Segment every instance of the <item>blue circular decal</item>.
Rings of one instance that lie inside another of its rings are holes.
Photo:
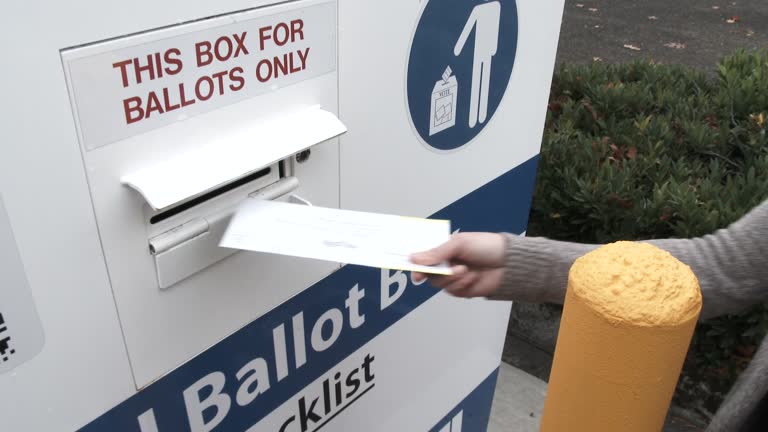
[[[489,122],[502,100],[510,79],[516,55],[518,32],[518,15],[515,0],[429,0],[424,7],[412,41],[407,72],[407,98],[412,123],[423,141],[432,147],[441,150],[451,150],[463,146],[476,137]]]

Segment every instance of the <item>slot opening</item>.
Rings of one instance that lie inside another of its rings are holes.
[[[272,167],[268,167],[243,177],[237,180],[210,191],[179,205],[157,214],[151,217],[149,221],[153,225],[161,222],[179,214],[187,210],[242,186],[246,184],[269,175],[272,171]]]

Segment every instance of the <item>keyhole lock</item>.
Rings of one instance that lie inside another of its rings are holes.
[[[296,161],[299,163],[303,163],[310,159],[311,154],[311,150],[310,149],[306,149],[296,154]]]

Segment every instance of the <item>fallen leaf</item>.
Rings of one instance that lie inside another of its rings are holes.
[[[732,24],[736,23],[740,21],[740,17],[738,16],[734,16],[729,19],[726,20],[727,23]]]
[[[658,17],[656,16],[648,16],[648,20],[658,20]]]
[[[717,119],[714,115],[709,115],[704,118],[704,119],[707,123],[711,129],[716,130],[720,129]]]
[[[736,351],[739,356],[745,357],[752,358],[754,355],[756,351],[756,346],[753,345],[749,346],[745,346],[741,345],[736,347],[735,351]]]
[[[601,62],[604,60],[600,57],[593,57],[593,61],[596,62]]]
[[[627,151],[626,155],[627,159],[632,160],[636,159],[637,155],[637,151],[636,147],[632,146],[627,150]]]
[[[620,201],[621,206],[625,209],[630,209],[633,207],[633,203],[632,200],[628,199],[625,199]]]
[[[634,51],[639,51],[642,49],[638,47],[631,44],[624,44],[623,47]]]
[[[667,47],[675,49],[682,49],[686,48],[686,45],[678,42],[671,42],[663,45],[666,47]]]
[[[597,8],[588,8],[589,11],[594,13],[595,12],[599,11],[598,10]]]

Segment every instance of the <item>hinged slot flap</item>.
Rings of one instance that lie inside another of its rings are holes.
[[[334,138],[346,132],[346,126],[332,113],[316,105],[260,121],[234,131],[224,131],[212,142],[166,161],[160,162],[140,171],[123,176],[120,181],[138,191],[154,210],[164,209],[218,187],[324,141]]]

